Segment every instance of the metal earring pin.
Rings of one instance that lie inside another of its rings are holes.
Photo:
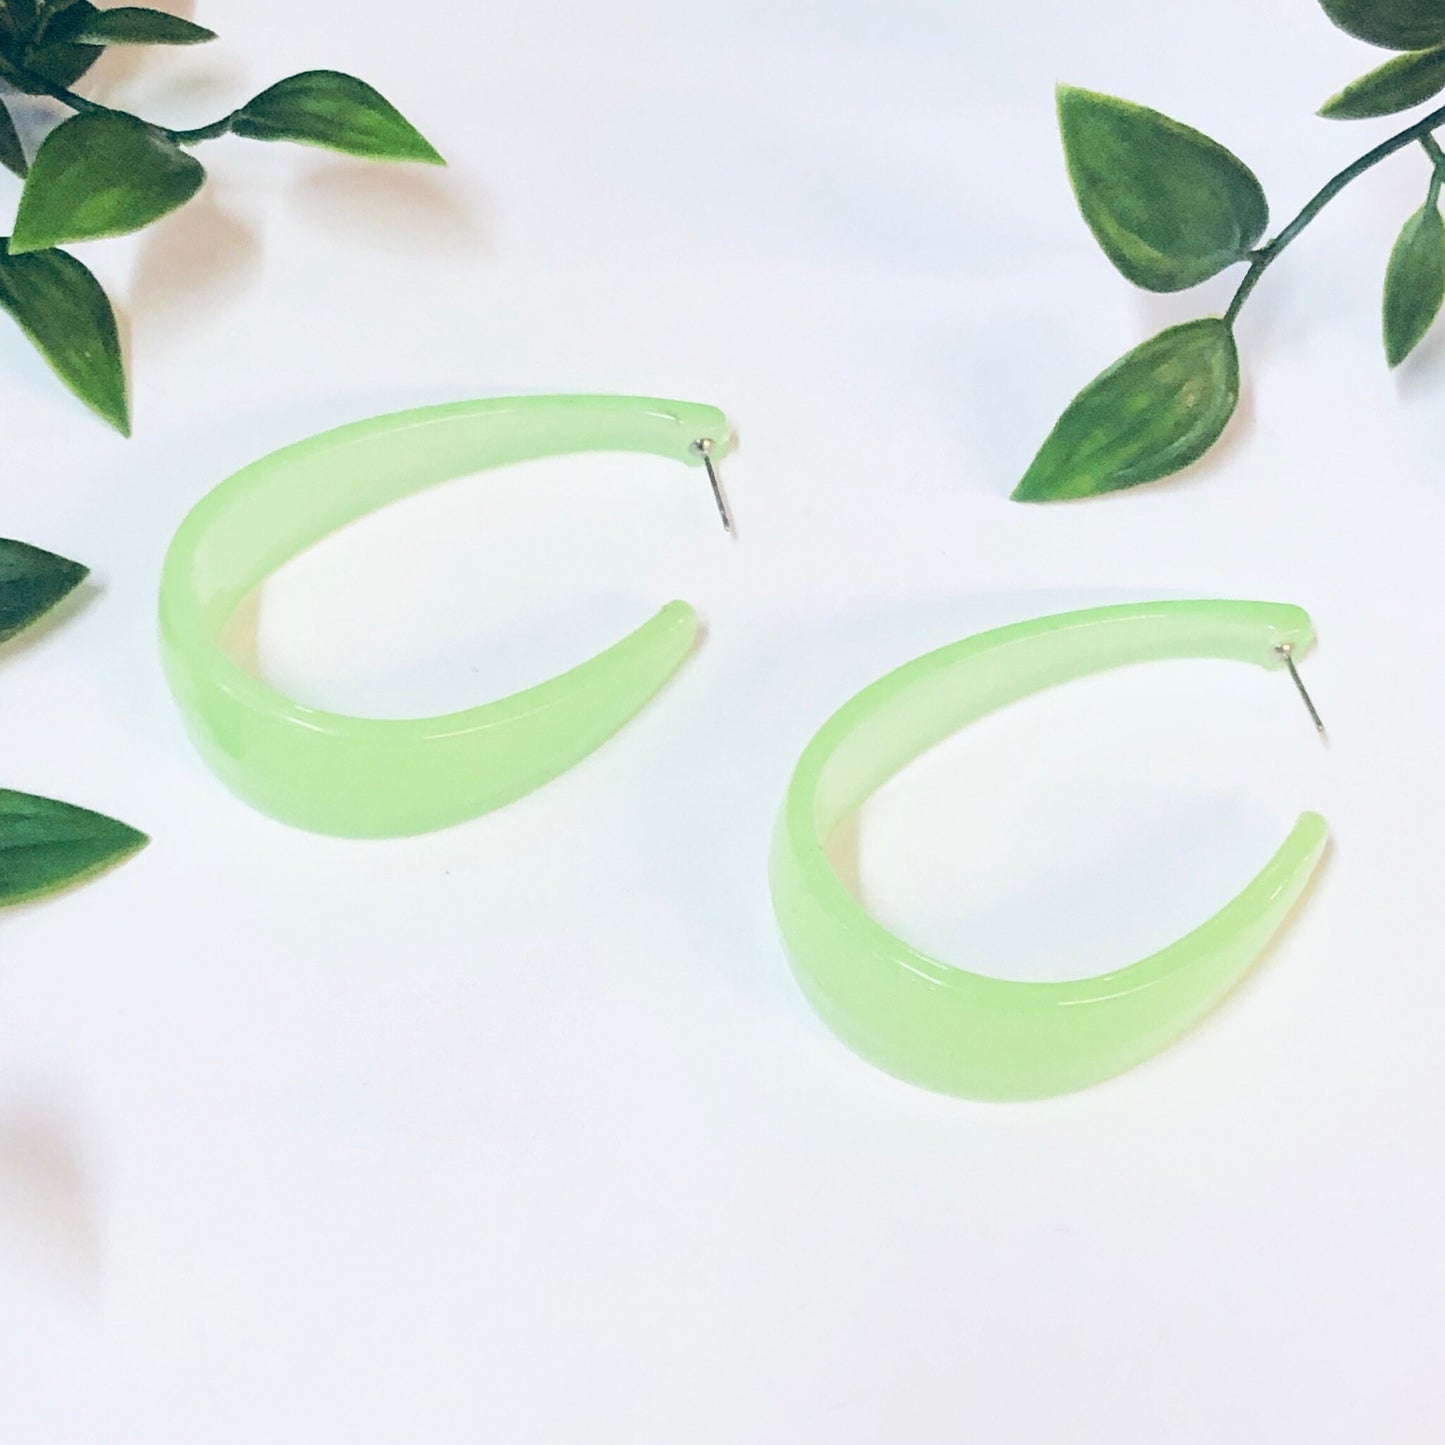
[[[1296,688],[1308,711],[1318,733],[1325,735],[1325,726],[1301,678],[1293,657],[1293,644],[1289,642],[1277,644],[1276,651],[1283,659]]]
[[[711,454],[714,444],[712,438],[701,438],[691,443],[691,450],[702,459],[713,493],[718,512],[725,531],[731,534],[733,530],[732,523],[718,477],[711,458]]]

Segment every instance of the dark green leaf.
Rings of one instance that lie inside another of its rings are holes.
[[[141,228],[187,202],[205,181],[202,165],[157,130],[130,116],[112,112],[78,114],[49,133],[33,160],[16,219],[10,254],[17,255],[74,241],[124,234]]]
[[[88,569],[82,565],[22,542],[0,538],[0,644],[6,641],[36,621],[76,588],[88,574]]]
[[[1267,201],[1256,177],[1237,157],[1208,137],[1155,111],[1118,99],[1067,86],[1058,91],[1059,120],[1070,177],[1084,218],[1113,264],[1133,283],[1154,291],[1174,291],[1195,285],[1244,257],[1260,240],[1268,220]]]
[[[1400,364],[1419,343],[1434,321],[1445,298],[1445,229],[1434,194],[1406,223],[1392,251],[1386,275],[1383,311],[1383,328],[1387,359],[1392,368]]]
[[[5,0],[0,6],[0,29],[18,37],[26,37],[34,30],[38,17],[38,12],[35,0]]]
[[[1326,102],[1319,112],[1322,117],[1344,119],[1368,118],[1396,113],[1421,103],[1445,88],[1445,48],[1403,54],[1394,58],[1347,86]]]
[[[1445,6],[1438,0],[1320,0],[1324,11],[1337,26],[1360,39],[1385,48],[1403,51],[1429,49],[1445,44]]]
[[[67,9],[44,31],[40,44],[26,53],[25,68],[53,84],[69,87],[89,70],[103,53],[103,47],[74,43],[64,37],[63,30],[76,13],[95,10],[86,0]]]
[[[215,33],[188,20],[152,9],[139,7],[121,7],[94,11],[70,38],[81,42],[100,45],[127,44],[191,45],[216,39]]]
[[[316,145],[367,158],[444,164],[441,156],[410,123],[373,88],[352,76],[332,71],[314,71],[288,77],[254,98],[232,117],[232,130],[239,135],[262,140],[286,140]]]
[[[29,77],[36,76],[53,84],[68,86],[81,76],[102,53],[100,47],[75,45],[65,32],[81,15],[98,13],[88,0],[64,0],[37,6],[28,2],[19,7],[11,0],[8,10],[12,35],[7,47],[8,57],[0,56],[0,71],[11,84],[34,93],[43,93],[44,86]],[[0,18],[8,12],[0,6]]]
[[[113,310],[102,288],[84,265],[64,252],[52,250],[19,256],[9,254],[7,243],[0,237],[0,309],[8,311],[68,388],[126,436],[130,429],[124,369]]]
[[[0,101],[0,163],[19,177],[24,177],[29,169],[20,140],[9,111],[4,104]]]
[[[1230,326],[1216,317],[1171,327],[1130,352],[1090,383],[1072,402],[1049,435],[1012,497],[1019,501],[1049,501],[1082,497],[1138,485],[1174,473],[1198,459],[1219,437],[1237,405],[1239,386],[1238,355]]]
[[[56,85],[69,88],[90,69],[103,53],[102,47],[59,43],[45,45],[29,54],[25,67],[31,72]]]
[[[39,17],[39,11],[36,7],[35,0],[4,0],[0,5],[0,35],[13,35],[23,39],[32,32]]]
[[[149,840],[145,835],[124,824],[100,814],[65,803],[0,788],[0,907],[45,896],[91,877],[139,851]]]

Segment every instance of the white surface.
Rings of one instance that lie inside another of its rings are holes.
[[[127,445],[87,419],[8,332],[0,343],[5,531],[88,561],[96,580],[68,620],[2,657],[4,782],[107,809],[154,832],[151,850],[85,891],[0,918],[0,1437],[9,1445],[367,1445],[371,1442],[1279,1442],[1438,1441],[1442,1427],[1442,1004],[1438,821],[1445,807],[1443,343],[1391,380],[1380,357],[1377,293],[1390,240],[1423,191],[1423,160],[1402,155],[1344,197],[1266,278],[1241,324],[1250,401],[1224,448],[1183,481],[1068,509],[1015,508],[1005,497],[1072,390],[1152,329],[1223,304],[1230,283],[1149,299],[1113,275],[1072,208],[1053,126],[1051,84],[1063,78],[1159,105],[1238,149],[1263,178],[1279,221],[1390,124],[1328,125],[1312,109],[1377,57],[1330,29],[1307,0],[982,4],[528,0],[331,5],[200,5],[220,46],[109,65],[96,92],[174,122],[199,122],[290,70],[332,64],[377,82],[452,159],[446,173],[377,167],[236,141],[210,147],[211,189],[144,239],[86,248],[129,316],[138,437]],[[423,711],[496,695],[580,659],[678,595],[707,617],[704,646],[654,705],[584,766],[505,811],[432,838],[367,845],[302,836],[247,811],[192,756],[158,672],[151,613],[162,550],[187,507],[238,465],[283,442],[376,411],[473,394],[573,389],[671,394],[725,405],[743,442],[724,470],[741,536],[725,541],[698,473],[604,458],[457,483],[321,548],[267,588],[260,650],[268,675],[316,700],[382,712]],[[1238,996],[1175,1049],[1114,1083],[1052,1103],[997,1108],[927,1096],[855,1060],[808,1012],[776,942],[764,875],[769,828],[796,753],[835,705],[892,665],[983,626],[1076,605],[1155,595],[1271,596],[1310,607],[1322,639],[1305,668],[1332,730],[1321,749],[1284,678],[1224,664],[1173,664],[1086,682],[979,726],[899,778],[866,812],[858,845],[863,894],[892,925],[956,960],[1027,978],[1086,973],[1133,958],[1198,922],[1255,871],[1304,806],[1326,812],[1337,842],[1308,905]]]

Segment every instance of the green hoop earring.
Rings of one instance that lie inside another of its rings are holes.
[[[291,445],[250,465],[214,489],[186,517],[168,550],[160,592],[160,637],[165,673],[197,748],[222,780],[255,807],[297,827],[346,836],[397,836],[446,827],[509,802],[553,778],[597,748],[641,708],[688,656],[697,631],[696,613],[677,600],[613,647],[545,683],[484,706],[439,717],[397,721],[349,717],[296,703],[237,665],[219,645],[223,626],[247,593],[284,562],[349,521],[442,481],[508,463],[546,456],[605,450],[656,454],[706,468],[725,527],[729,522],[712,463],[729,447],[724,413],[708,406],[640,397],[557,396],[482,400],[438,406],[364,420]]]
[[[872,919],[834,872],[824,848],[833,829],[900,768],[950,734],[1004,705],[1055,684],[1132,662],[1181,657],[1229,658],[1288,670],[1308,702],[1293,661],[1314,637],[1308,614],[1295,607],[1264,603],[1201,601],[1108,607],[1039,619],[978,635],[915,660],[872,684],[840,709],[808,745],[793,776],[772,845],[770,874],[774,907],[795,974],[814,1008],[847,1045],[876,1065],[906,1080],[940,1092],[990,1100],[1038,1098],[1079,1089],[1123,1071],[1159,1051],[1202,1017],[1254,963],[1302,893],[1324,850],[1328,828],[1319,814],[1305,813],[1263,872],[1217,914],[1180,940],[1132,966],[1094,978],[1056,983],[1013,982],[957,969],[914,949]]]

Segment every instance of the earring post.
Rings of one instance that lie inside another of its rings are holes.
[[[1322,735],[1326,732],[1324,723],[1300,675],[1293,656],[1293,645],[1287,642],[1278,645],[1276,650],[1283,658],[1291,678],[1308,711],[1317,731]]]
[[[692,443],[692,450],[701,457],[709,480],[721,522],[726,533],[732,534],[733,527],[719,479],[711,458],[713,443],[711,438],[702,438]]]

